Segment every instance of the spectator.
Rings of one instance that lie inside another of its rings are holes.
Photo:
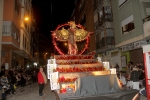
[[[119,78],[121,81],[123,86],[127,85],[126,84],[126,78],[125,78],[123,73],[120,71],[120,75]]]
[[[131,62],[128,63],[130,71],[131,72],[133,68],[133,62],[129,61]]]
[[[38,77],[39,91],[39,96],[43,96],[44,95],[43,91],[44,87],[44,84],[48,83],[47,82],[46,76],[44,72],[42,67],[41,66],[38,73]]]
[[[37,74],[35,70],[33,70],[32,76],[33,82],[37,82]]]
[[[5,67],[1,67],[0,77],[4,75],[5,75]]]
[[[133,81],[133,89],[135,89],[139,90],[139,80],[140,72],[138,70],[137,66],[134,66],[132,72],[131,73],[130,80]]]

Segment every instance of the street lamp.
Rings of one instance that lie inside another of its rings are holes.
[[[64,45],[67,46],[67,43],[65,41]]]
[[[27,17],[25,17],[24,20],[27,21],[30,19]]]

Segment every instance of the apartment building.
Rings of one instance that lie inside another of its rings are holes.
[[[75,6],[74,10],[72,14],[72,20],[74,20],[76,24],[80,24],[84,27],[86,31],[94,32],[94,28],[93,21],[94,23],[93,12],[93,0],[76,0],[75,2]],[[84,52],[86,53],[90,52],[95,51],[95,34],[92,34],[90,38],[89,49],[86,51]],[[77,44],[79,51],[83,48],[84,48],[85,42],[79,42],[81,43],[77,43]]]
[[[114,29],[115,37],[116,48],[120,48],[118,49],[121,50],[121,66],[124,67],[130,61],[131,61],[135,64],[138,62],[143,62],[143,54],[142,45],[143,45],[149,44],[150,36],[150,32],[148,31],[150,28],[149,24],[150,14],[150,1],[148,0],[111,0],[113,16]]]
[[[55,50],[52,43],[50,39],[49,39],[44,35],[41,33],[39,35],[40,39],[39,37],[39,50],[40,48],[39,53],[39,62],[40,66],[47,66],[47,60],[50,59],[51,53],[56,54],[58,53],[55,53]]]
[[[32,15],[32,9],[31,0],[4,0],[3,20],[2,33],[2,64],[7,62],[8,68],[19,68],[23,67],[26,68],[32,66],[33,66],[33,62],[34,62],[32,53],[31,52],[31,33]]]
[[[115,35],[114,31],[113,22],[113,16],[112,12],[111,1],[109,0],[94,0],[94,23],[95,31],[96,47],[96,53],[98,57],[99,55],[102,59],[102,61],[109,61],[112,66],[115,66],[116,63],[120,65],[121,61],[119,60],[120,58],[119,52],[120,51],[116,50],[115,45],[115,40],[114,35]]]
[[[32,19],[32,24],[31,37],[31,44],[30,42],[31,46],[31,58],[33,62],[34,60],[33,64],[34,62],[34,67],[35,67],[39,65],[39,28],[38,30],[37,25],[35,19]]]
[[[21,49],[20,48],[20,19],[21,9],[21,5],[20,1],[16,0],[4,0],[3,17],[2,35],[2,54],[1,61],[2,59],[2,64],[7,63],[8,66],[7,67],[15,66],[16,63],[16,65],[18,64],[17,59],[17,57],[16,56],[12,56],[13,52],[13,51]]]
[[[0,51],[2,51],[1,45],[2,39],[2,29],[3,17],[3,11],[4,1],[2,0],[0,0]],[[3,65],[1,63],[1,59],[0,61],[0,65]],[[0,59],[1,57],[1,52],[0,54]],[[0,69],[1,71],[1,66]]]

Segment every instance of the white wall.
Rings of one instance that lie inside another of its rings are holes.
[[[117,51],[118,51],[118,49],[114,49],[116,50],[107,51],[104,55],[103,53],[102,61],[109,61],[110,62],[110,66],[111,64],[114,68],[116,63],[119,65],[120,69],[121,70],[122,70],[121,63],[121,52],[119,51],[119,53],[114,56],[111,56],[111,53]]]
[[[148,21],[143,24],[144,32],[144,37],[150,36],[150,21]]]

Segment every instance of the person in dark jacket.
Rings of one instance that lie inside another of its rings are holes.
[[[133,89],[135,89],[139,90],[139,82],[140,72],[138,71],[138,67],[136,66],[134,66],[132,72],[131,73],[130,80],[133,81]]]

